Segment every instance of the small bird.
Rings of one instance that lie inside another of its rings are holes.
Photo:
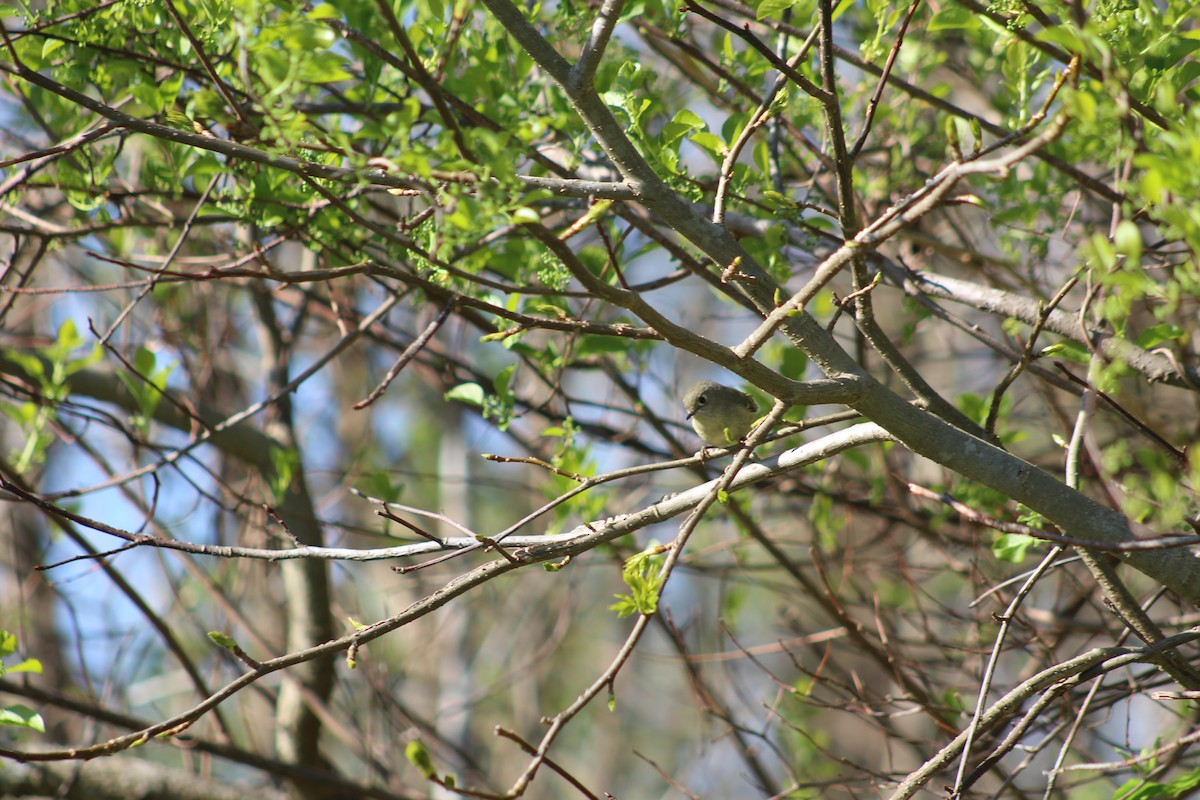
[[[707,445],[727,447],[743,440],[751,429],[759,414],[758,406],[754,399],[744,392],[710,381],[702,381],[693,385],[684,396],[684,406],[686,414],[696,432]]]

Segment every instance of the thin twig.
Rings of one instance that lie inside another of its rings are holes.
[[[981,720],[983,716],[988,695],[1004,644],[1016,613],[1029,593],[1054,563],[1063,548],[1056,547],[1050,551],[1028,577],[1009,603],[1003,614],[996,617],[1000,626],[981,680],[974,713],[966,731],[966,735],[951,797],[960,797],[964,787],[964,781],[972,747]]]
[[[762,55],[777,70],[784,74],[807,94],[825,103],[833,99],[828,91],[818,86],[777,55],[769,46],[749,30],[749,24],[738,26],[701,6],[690,3],[681,7],[681,11],[694,13],[733,33],[743,39]]]
[[[456,305],[456,299],[452,297],[444,306],[438,314],[422,332],[402,353],[390,369],[381,383],[365,398],[352,406],[356,410],[360,410],[370,405],[382,395],[407,364],[412,361],[431,339],[453,311]]]
[[[1067,379],[1089,391],[1093,392],[1132,426],[1143,433],[1164,448],[1181,464],[1187,465],[1187,454],[1170,443],[1164,437],[1126,409],[1110,395],[1103,391],[1094,387],[1091,382],[1077,376],[1062,362],[1057,360],[1053,363],[1057,369],[1065,375]]]
[[[903,43],[906,32],[915,13],[920,4],[921,0],[913,0],[905,17],[898,30],[896,39],[890,51],[878,81],[877,86],[868,104],[860,133],[854,145],[850,150],[849,154],[850,160],[855,160],[862,150],[870,133],[874,117],[883,92],[888,82],[894,63]]]

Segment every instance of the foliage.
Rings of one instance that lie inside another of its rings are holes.
[[[1,724],[49,731],[43,760],[140,759],[166,776],[203,768],[219,782],[285,782],[299,799],[462,792],[484,797],[640,796],[903,797],[949,785],[952,795],[1181,797],[1196,786],[1189,705],[1200,687],[1196,650],[1200,358],[1200,18],[1185,0],[1095,0],[1078,4],[789,0],[754,2],[410,0],[298,4],[271,0],[53,0],[0,8],[0,260],[1,487],[9,514],[0,613],[42,659],[0,666]],[[748,459],[698,446],[677,399],[701,377],[742,386],[779,425]],[[0,754],[30,757],[5,739]]]
[[[17,652],[18,640],[14,635],[7,631],[0,630],[0,678],[7,674],[24,673],[40,674],[42,670],[40,662],[36,659],[29,658],[7,665],[3,663],[3,659]],[[26,728],[42,733],[46,732],[42,716],[26,705],[17,703],[0,707],[0,725]]]

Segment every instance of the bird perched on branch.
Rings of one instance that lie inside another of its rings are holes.
[[[759,414],[758,405],[750,395],[736,389],[711,381],[702,381],[693,385],[684,396],[684,406],[686,414],[696,432],[706,444],[726,448],[743,440],[751,429]]]

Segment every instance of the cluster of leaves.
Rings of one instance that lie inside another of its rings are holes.
[[[41,674],[42,670],[41,664],[37,659],[27,658],[11,664],[5,664],[2,660],[17,653],[19,645],[16,635],[4,630],[0,630],[0,677],[10,674],[26,673]],[[41,733],[45,733],[45,724],[40,714],[23,704],[11,704],[0,708],[0,725],[26,728]]]
[[[33,352],[25,349],[7,348],[0,350],[0,358],[8,359],[34,380],[38,393],[37,397],[23,402],[0,401],[0,409],[23,430],[26,438],[23,447],[13,457],[14,468],[20,475],[43,462],[48,448],[55,439],[52,427],[58,405],[68,398],[71,375],[98,362],[102,357],[102,352],[98,345],[88,346],[71,319],[67,319],[60,325],[54,342]],[[156,399],[143,395],[145,404],[151,411],[142,418],[149,418]]]

